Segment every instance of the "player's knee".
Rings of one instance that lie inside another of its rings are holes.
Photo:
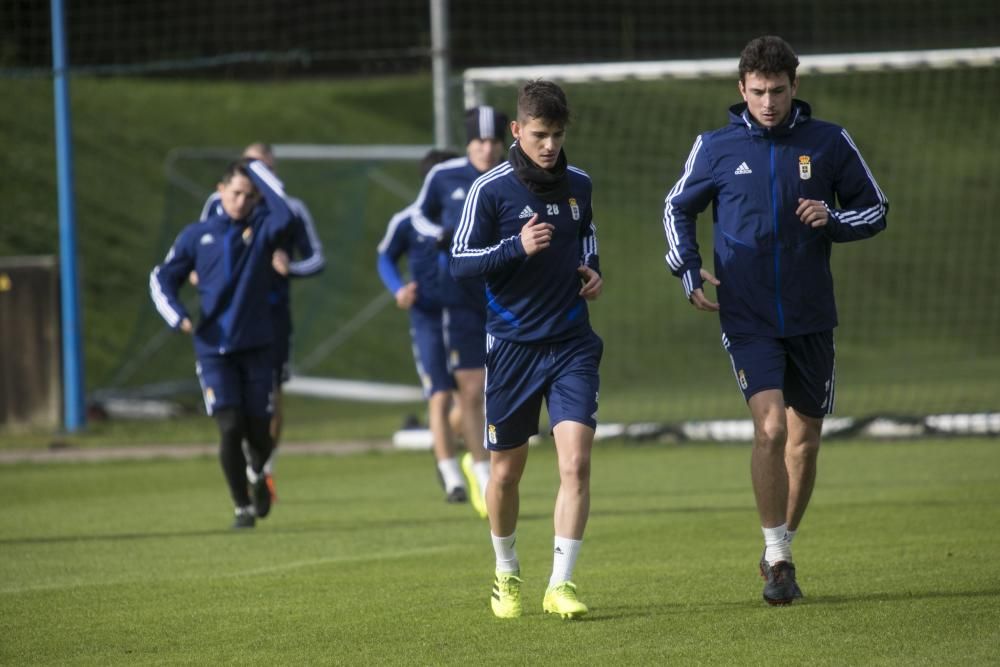
[[[561,480],[565,481],[580,482],[585,482],[589,480],[591,468],[591,459],[589,453],[585,452],[576,452],[559,458],[559,471]]]
[[[240,447],[243,439],[245,422],[241,411],[234,408],[225,408],[217,411],[213,415],[216,421],[219,431],[221,439],[221,443],[224,448],[231,447]]]
[[[755,435],[754,442],[755,446],[768,450],[783,450],[787,439],[787,426],[784,420],[777,416],[773,416],[766,419],[755,426]]]
[[[790,458],[796,461],[805,463],[814,462],[818,457],[820,443],[819,439],[806,439],[794,442],[789,442],[786,448],[786,457]]]
[[[492,462],[490,472],[489,485],[501,489],[507,490],[515,487],[519,484],[522,474],[523,469],[519,467],[499,464]]]

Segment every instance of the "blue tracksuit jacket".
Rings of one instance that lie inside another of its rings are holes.
[[[295,219],[282,246],[292,260],[289,264],[289,276],[283,276],[272,269],[270,287],[268,298],[273,310],[273,315],[283,320],[287,331],[291,332],[290,278],[307,277],[319,274],[325,267],[325,259],[321,242],[310,213],[303,200],[285,195],[285,200]],[[219,193],[215,192],[208,197],[203,207],[200,219],[204,223],[210,216],[223,214]]]
[[[251,162],[249,171],[254,184],[263,195],[266,205],[258,204],[246,219],[234,220],[224,213],[210,216],[206,221],[192,223],[182,230],[162,263],[153,269],[150,276],[150,289],[153,303],[171,328],[177,328],[185,317],[196,323],[194,343],[197,356],[216,355],[267,345],[274,339],[268,292],[270,282],[272,253],[286,242],[294,217],[286,204],[281,184],[260,161]],[[197,270],[200,313],[196,321],[189,316],[177,293],[192,270]]]
[[[428,172],[414,206],[422,219],[421,224],[429,227],[437,224],[440,229],[439,236],[449,240],[459,225],[465,201],[474,181],[482,175],[470,162],[467,157],[459,157],[437,164]],[[446,251],[439,256],[439,276],[438,283],[439,295],[443,306],[472,308],[482,312],[485,301],[482,279],[477,278],[456,280],[449,271],[449,258]]]
[[[555,342],[570,339],[590,330],[587,303],[579,294],[581,282],[577,269],[583,263],[600,272],[596,235],[591,203],[592,185],[590,176],[569,165],[570,197],[558,202],[547,202],[528,190],[517,178],[510,163],[504,162],[476,180],[471,189],[452,243],[451,270],[456,277],[481,276],[485,278],[487,302],[487,332],[498,339],[526,343]],[[555,225],[551,246],[528,258],[520,241],[521,228],[537,211],[540,221]]]
[[[832,243],[866,239],[885,229],[888,203],[849,134],[840,126],[810,118],[810,105],[795,99],[787,122],[770,130],[755,124],[743,103],[730,108],[730,125],[698,136],[684,166],[683,174],[666,196],[663,221],[668,247],[666,261],[672,273],[682,279],[686,297],[702,285],[701,262],[695,231],[695,217],[711,203],[713,207],[715,276],[722,282],[717,291],[722,329],[728,335],[740,334],[785,337],[829,330],[838,325],[829,257]],[[827,225],[815,229],[803,224],[795,213],[799,197],[824,201],[831,215]]]
[[[405,253],[411,278],[417,282],[417,300],[413,306],[426,311],[440,311],[441,305],[438,287],[439,268],[438,263],[439,250],[437,246],[440,230],[436,225],[428,225],[418,214],[413,206],[396,213],[389,222],[385,236],[378,246],[377,269],[383,283],[393,295],[405,284],[396,265]]]

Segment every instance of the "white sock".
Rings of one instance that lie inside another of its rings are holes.
[[[553,568],[549,583],[549,587],[571,580],[574,567],[583,541],[556,536],[554,540],[553,561]]]
[[[787,528],[786,523],[779,526],[771,528],[762,527],[762,531],[764,535],[766,549],[764,557],[768,564],[773,565],[777,562],[782,561],[792,562],[792,557],[790,543],[786,538]]]
[[[268,476],[272,476],[274,468],[275,460],[277,456],[277,450],[275,447],[269,457],[266,461],[263,467],[263,473]]]
[[[251,466],[247,465],[246,469],[246,473],[247,479],[250,484],[255,484],[263,473],[258,473],[254,472]]]
[[[454,457],[438,461],[437,465],[442,477],[445,487],[446,492],[450,492],[457,487],[465,488],[465,482],[460,467],[458,459]]]
[[[788,543],[791,544],[797,532],[797,530],[786,530],[786,533],[785,538]]]
[[[515,548],[516,536],[516,531],[509,536],[505,537],[499,537],[491,533],[492,541],[496,556],[496,571],[506,573],[519,572],[519,563]]]
[[[473,462],[473,470],[484,499],[486,495],[486,490],[490,474],[490,464],[489,460]]]

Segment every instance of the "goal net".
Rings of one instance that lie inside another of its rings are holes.
[[[418,162],[431,147],[422,145],[307,145],[281,144],[273,146],[278,170],[288,193],[307,204],[326,257],[326,269],[319,275],[292,280],[293,347],[291,364],[294,376],[285,391],[304,395],[371,402],[410,403],[423,400],[413,368],[406,322],[378,278],[375,268],[376,247],[391,216],[414,200],[420,184]],[[173,395],[198,389],[193,377],[190,339],[172,334],[152,310],[146,309],[140,313],[120,366],[102,392],[114,395]],[[227,164],[239,156],[241,148],[175,148],[165,160],[166,204],[157,247],[166,251],[178,232],[195,219]],[[182,290],[196,309],[194,289]]]
[[[801,56],[799,97],[811,103],[815,116],[848,127],[891,205],[887,232],[867,242],[834,247],[833,268],[841,324],[837,332],[838,415],[996,412],[1000,402],[1000,349],[995,345],[1000,324],[1000,296],[994,266],[1000,254],[1000,235],[993,214],[999,204],[1000,153],[993,111],[1000,102],[1000,48],[932,51]],[[663,260],[666,248],[661,220],[664,196],[679,175],[696,134],[725,124],[727,107],[738,101],[736,58],[723,59],[477,68],[464,72],[465,105],[489,103],[513,113],[518,85],[535,78],[558,80],[567,92],[572,114],[566,146],[569,161],[590,173],[595,185],[595,216],[606,282],[603,297],[591,308],[595,327],[606,343],[601,390],[601,420],[630,422],[646,420],[672,421],[745,415],[720,338],[717,317],[693,311]],[[711,213],[699,217],[699,240],[707,266],[711,264]]]

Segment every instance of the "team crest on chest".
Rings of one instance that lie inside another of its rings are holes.
[[[252,239],[253,231],[251,227],[248,227],[243,230],[242,235],[242,239],[245,245],[249,245]]]
[[[801,155],[799,158],[799,174],[801,180],[809,180],[811,177],[811,163],[810,156],[806,155]]]
[[[579,207],[575,198],[571,197],[568,201],[571,211],[572,218],[575,222],[580,220],[580,211]]]

